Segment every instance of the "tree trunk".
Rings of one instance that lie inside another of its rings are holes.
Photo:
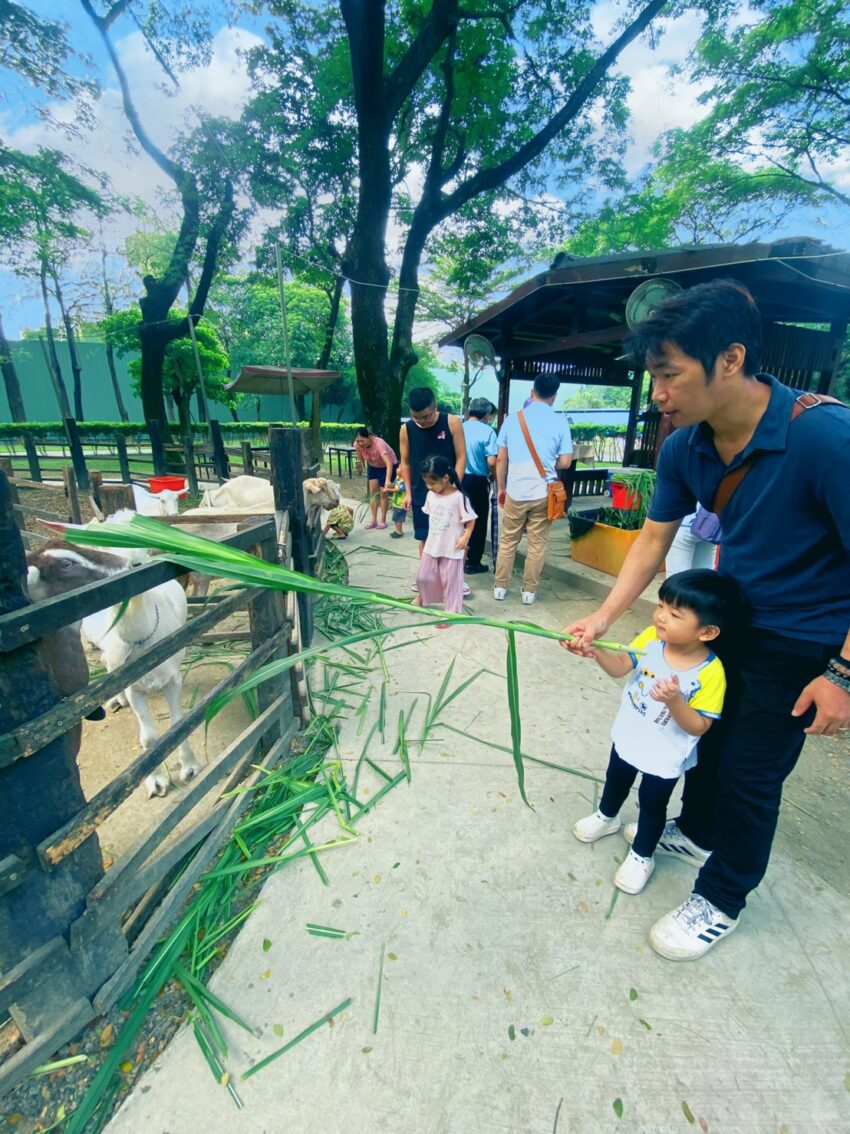
[[[67,338],[72,375],[75,418],[79,422],[85,420],[82,400],[81,377],[81,368],[72,321],[65,305],[63,295],[57,273],[51,272],[54,288],[54,293],[59,306],[61,315]]]
[[[12,422],[22,422],[27,420],[22,395],[20,384],[3,327],[1,314],[0,317],[0,367],[2,371]]]
[[[162,379],[165,354],[170,338],[163,333],[165,328],[156,321],[148,321],[140,325],[141,358],[140,392],[143,408],[143,417],[145,421],[155,420],[159,422],[166,436],[170,436],[163,389]]]
[[[107,343],[106,348],[107,363],[120,419],[124,422],[129,420],[120,385],[115,364],[114,352],[111,344]],[[107,316],[114,314],[114,308],[106,270],[106,250],[102,243],[101,250],[104,310]]]
[[[40,281],[45,317],[45,330],[48,356],[47,361],[57,399],[61,419],[71,418],[72,414],[57,354],[50,310],[45,267],[42,263],[40,270]]]
[[[334,338],[340,310],[342,290],[345,281],[341,275],[336,275],[334,286],[330,296],[330,307],[326,323],[324,339],[320,355],[317,361],[317,369],[328,369]]]

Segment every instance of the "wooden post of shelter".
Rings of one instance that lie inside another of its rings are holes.
[[[119,464],[121,479],[124,484],[129,485],[132,481],[129,464],[126,440],[123,434],[118,432],[115,437],[116,448]]]
[[[23,431],[21,435],[28,463],[30,475],[30,479],[36,482],[42,482],[42,475],[37,450],[33,436],[29,431]]]
[[[65,493],[68,501],[69,515],[70,522],[77,524],[82,524],[82,517],[79,500],[78,487],[73,467],[66,467],[63,471],[63,480],[65,489]]]
[[[212,419],[208,422],[213,453],[213,466],[220,483],[230,478],[229,464],[223,441],[220,424],[217,420]]]
[[[155,476],[160,476],[165,475],[167,471],[166,458],[163,441],[162,432],[160,424],[157,420],[150,420],[148,423],[148,430],[151,441],[152,461]]]
[[[637,422],[640,411],[641,397],[643,382],[643,371],[634,371],[630,398],[629,417],[624,444],[624,451],[623,462],[624,466],[632,463],[636,442]]]
[[[275,508],[277,514],[289,510],[294,570],[310,575],[310,553],[303,485],[301,435],[301,430],[296,427],[273,428],[269,429],[269,452]],[[298,601],[303,646],[308,646],[312,640],[313,626],[312,601],[309,595],[298,593]]]
[[[243,441],[241,445],[243,472],[246,475],[254,476],[254,466],[252,444],[248,441]]]
[[[52,1020],[80,1018],[80,1028],[91,1016],[91,1008],[82,991],[80,976],[66,942],[68,928],[85,910],[85,896],[104,873],[97,837],[89,837],[57,866],[46,871],[39,862],[34,848],[66,823],[86,805],[75,757],[80,730],[79,724],[28,758],[5,756],[0,764],[0,1016],[9,1013],[26,1040],[30,1040]],[[56,706],[60,698],[45,665],[40,641],[6,650],[2,638],[2,617],[29,605],[22,586],[27,572],[24,548],[13,518],[8,479],[0,472],[0,734],[9,733]],[[44,982],[45,962],[63,979]]]
[[[183,447],[186,477],[188,484],[189,493],[192,498],[196,498],[199,494],[199,490],[194,455],[193,441],[191,435],[185,435],[183,439]]]
[[[69,444],[71,458],[77,483],[82,490],[88,490],[90,486],[89,477],[76,420],[69,417],[64,420],[65,429]]]

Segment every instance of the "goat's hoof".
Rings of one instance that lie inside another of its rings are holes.
[[[201,770],[200,764],[193,764],[185,767],[181,767],[179,775],[181,783],[185,784],[189,782],[199,774]]]
[[[114,713],[119,711],[127,706],[127,701],[120,695],[109,700],[107,707],[110,711]]]
[[[147,778],[145,782],[148,794],[148,799],[158,796],[162,797],[166,795],[168,788],[168,781],[163,775],[152,775]]]

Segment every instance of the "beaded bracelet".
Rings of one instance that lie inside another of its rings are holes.
[[[825,671],[824,675],[828,681],[845,691],[850,693],[850,662],[840,656],[830,660]]]

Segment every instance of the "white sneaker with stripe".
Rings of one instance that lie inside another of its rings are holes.
[[[679,828],[675,820],[668,820],[656,847],[655,853],[665,854],[679,859],[698,869],[705,863],[710,855],[710,851],[706,851],[683,833]],[[637,828],[637,823],[629,823],[624,828],[623,833],[627,842],[632,845],[636,836]]]
[[[663,957],[674,961],[698,959],[719,941],[733,932],[738,924],[737,919],[730,918],[702,896],[692,893],[687,901],[675,910],[662,917],[652,928],[649,935],[649,941],[653,949]]]

